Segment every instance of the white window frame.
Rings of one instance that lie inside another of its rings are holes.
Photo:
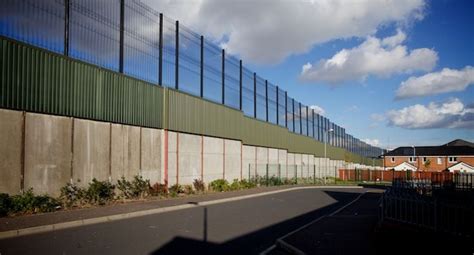
[[[418,157],[409,157],[409,162],[411,163],[415,163],[417,158]]]
[[[422,157],[422,163],[424,163],[429,159],[427,157]]]
[[[394,163],[395,161],[395,157],[391,157],[391,163]]]
[[[437,157],[437,164],[440,165],[442,164],[442,158],[441,157]]]
[[[457,157],[455,156],[449,156],[448,159],[448,163],[457,163]]]

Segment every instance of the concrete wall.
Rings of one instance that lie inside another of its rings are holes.
[[[296,155],[293,153],[289,153],[287,154],[288,160],[288,168],[287,172],[288,172],[287,178],[294,178],[296,173],[296,169],[295,162]]]
[[[161,164],[162,158],[162,130],[157,129],[141,128],[141,134],[140,165],[139,174],[145,179],[150,180],[150,183],[153,184],[157,182],[161,182],[162,168]]]
[[[279,149],[278,152],[278,163],[280,164],[281,172],[281,176],[282,178],[286,178],[287,176],[287,152],[288,151]]]
[[[23,127],[23,113],[18,111],[0,110],[0,193],[18,194],[21,190],[22,167],[23,135],[24,128]]]
[[[230,140],[224,139],[225,145],[225,179],[231,182],[235,179],[241,179],[241,172],[243,176],[242,159],[241,155],[242,151],[242,142],[234,140]]]
[[[89,183],[91,183],[94,178],[100,181],[105,181],[109,179],[110,163],[110,124],[108,123],[77,119],[74,119],[73,138],[73,166],[72,175],[73,180],[78,186],[87,187]]]
[[[204,137],[203,142],[203,155],[204,161],[203,165],[204,177],[204,181],[207,185],[212,181],[218,179],[222,179],[224,176],[224,139],[209,137]]]
[[[72,143],[72,119],[67,117],[61,117],[39,114],[27,113],[25,121],[25,176],[24,181],[25,189],[33,188],[33,191],[38,194],[49,194],[54,196],[58,196],[60,192],[60,188],[70,181],[71,177]]]
[[[255,166],[256,162],[256,155],[257,147],[253,146],[245,145],[243,145],[242,152],[242,170],[243,174],[242,174],[244,179],[248,179],[250,175],[250,177],[255,176],[256,172]]]
[[[179,134],[175,132],[169,131],[168,132],[168,160],[167,164],[168,174],[168,185],[171,186],[177,183],[178,179],[177,175],[178,171],[178,161],[177,159],[178,155],[177,150],[178,146],[177,141],[178,141],[177,137]]]
[[[0,146],[0,192],[17,193],[23,188],[33,188],[35,193],[57,196],[61,187],[71,181],[81,186],[86,186],[94,178],[101,180],[110,180],[114,183],[123,176],[130,181],[135,175],[141,175],[153,184],[157,182],[163,183],[167,180],[169,186],[176,184],[191,184],[196,179],[203,179],[207,185],[214,180],[224,178],[230,182],[236,179],[248,179],[250,165],[250,176],[265,175],[269,164],[269,175],[294,178],[297,168],[297,176],[305,178],[313,177],[313,166],[316,166],[316,176],[334,176],[335,167],[341,168],[345,167],[345,162],[316,158],[312,155],[293,153],[280,149],[242,145],[240,141],[173,132],[169,131],[87,120],[7,110],[0,110],[0,142],[9,146]],[[366,167],[358,164],[350,164],[359,168]],[[21,178],[24,170],[24,179]]]
[[[115,182],[123,176],[127,179],[130,179],[139,174],[140,162],[140,128],[126,125],[115,124],[111,124],[111,181]]]
[[[196,135],[184,134],[179,134],[179,183],[182,184],[192,184],[195,179],[201,179],[201,144],[202,140],[201,136]]]
[[[262,147],[257,147],[257,171],[257,175],[262,176],[264,176],[266,173],[266,164],[268,164],[268,148]]]

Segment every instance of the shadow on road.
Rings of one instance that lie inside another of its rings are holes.
[[[152,254],[258,254],[275,243],[276,239],[296,229],[301,226],[333,211],[357,197],[359,193],[328,191],[324,192],[337,201],[330,205],[307,213],[242,236],[235,238],[223,243],[215,243],[207,241],[208,225],[208,220],[207,216],[209,208],[204,207],[203,232],[203,238],[199,240],[181,237],[176,237],[169,242],[155,250]]]

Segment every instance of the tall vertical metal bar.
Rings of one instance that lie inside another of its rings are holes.
[[[161,87],[163,85],[162,81],[163,75],[163,15],[164,14],[160,13],[159,18],[159,71],[158,82]]]
[[[265,80],[265,97],[266,113],[266,122],[270,121],[269,120],[268,113],[268,82],[269,81]]]
[[[176,51],[175,58],[175,87],[178,91],[179,87],[179,22],[177,19],[176,24],[176,38],[175,43],[176,41],[175,50]]]
[[[295,105],[294,98],[292,100],[292,116],[293,128],[293,132],[296,132],[295,125],[295,116],[294,112],[295,114],[295,108],[294,110]]]
[[[314,138],[316,137],[315,133],[315,129],[314,126],[315,128],[314,116],[315,114],[313,109],[311,109],[312,127],[312,131],[313,129],[312,133],[312,137]]]
[[[257,91],[256,91],[257,89],[256,74],[254,71],[254,78],[253,76],[254,80],[254,118],[257,118],[257,94],[256,96]]]
[[[200,97],[203,98],[204,96],[204,36],[201,35],[200,40]]]
[[[279,89],[277,85],[276,88],[276,124],[279,125]]]
[[[300,125],[300,129],[299,133],[302,134],[302,114],[301,107],[301,103],[299,103],[299,108],[298,106],[299,110],[299,116],[300,116],[299,120],[300,124],[299,127]]]
[[[222,104],[226,105],[225,104],[225,51],[226,50],[222,49]]]
[[[242,112],[243,107],[242,106],[243,86],[243,69],[242,60],[240,60],[239,63],[239,108]]]
[[[309,109],[307,105],[306,107],[306,113],[305,111],[306,117],[306,136],[309,136],[309,118],[308,113]]]
[[[119,55],[119,72],[122,73],[123,73],[124,69],[124,25],[125,5],[125,0],[120,0],[120,28]]]
[[[287,106],[288,106],[287,104],[288,98],[286,90],[285,92],[285,116],[284,114],[285,118],[285,127],[288,128],[288,124],[287,109],[288,109]]]
[[[64,0],[65,10],[65,14],[64,33],[64,54],[65,56],[69,56],[69,39],[70,21],[70,0]]]

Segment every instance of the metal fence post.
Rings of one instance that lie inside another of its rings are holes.
[[[163,15],[164,14],[160,13],[159,18],[159,60],[159,69],[158,82],[160,86],[163,86],[162,82],[163,72]]]
[[[270,121],[269,120],[268,113],[268,82],[269,81],[265,80],[265,100],[266,116],[266,122]]]
[[[176,23],[176,27],[175,50],[175,87],[178,91],[179,87],[179,22],[177,19]]]
[[[225,105],[225,51],[226,50],[222,49],[222,104]]]
[[[266,186],[268,186],[269,182],[269,164],[266,164]]]
[[[204,96],[204,36],[201,35],[200,38],[200,97],[203,98]]]
[[[251,172],[250,174],[251,170],[251,165],[249,162],[248,173],[248,177],[249,183],[251,180]]]
[[[243,107],[242,106],[242,98],[243,92],[242,94],[243,88],[243,69],[242,60],[240,60],[239,63],[239,108],[242,112]]]
[[[124,1],[126,0],[120,0],[120,22],[119,49],[119,72],[122,73],[124,72],[124,12],[125,14],[124,8],[125,10],[124,4],[125,6]]]
[[[257,118],[257,93],[256,89],[257,91],[256,79],[256,75],[255,71],[253,75],[254,83],[254,118]]]
[[[313,185],[317,184],[316,183],[316,177],[315,175],[316,171],[316,165],[313,165]]]
[[[69,40],[70,22],[70,0],[64,0],[65,10],[65,16],[64,39],[64,54],[65,56],[69,56]]]
[[[278,173],[279,183],[281,183],[281,164],[278,164]]]

